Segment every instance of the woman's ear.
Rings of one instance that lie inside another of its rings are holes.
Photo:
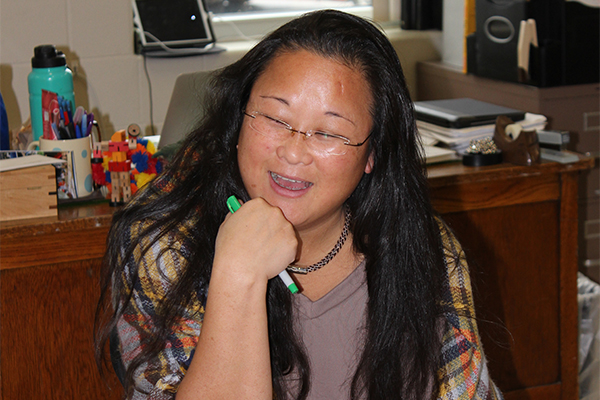
[[[372,151],[369,156],[365,167],[365,171],[363,171],[367,174],[371,173],[372,170],[374,165],[374,155]]]

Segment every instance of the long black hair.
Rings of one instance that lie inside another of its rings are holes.
[[[253,85],[270,61],[279,54],[303,49],[340,62],[361,72],[369,85],[374,101],[371,110],[373,124],[369,145],[374,161],[372,172],[364,175],[347,203],[354,217],[352,227],[354,249],[365,256],[368,290],[367,334],[362,355],[352,382],[352,398],[365,396],[370,399],[417,399],[438,387],[437,370],[440,365],[441,340],[439,332],[442,285],[445,269],[439,230],[431,205],[411,101],[397,54],[384,34],[371,22],[339,11],[325,10],[307,14],[284,25],[266,37],[240,60],[215,74],[204,119],[199,128],[190,134],[168,169],[115,215],[109,236],[98,316],[101,326],[97,340],[97,358],[101,357],[103,346],[130,299],[136,279],[137,248],[143,253],[160,235],[168,235],[185,244],[187,264],[157,310],[156,332],[145,340],[146,346],[128,367],[126,385],[130,389],[134,370],[163,350],[166,337],[193,297],[205,295],[211,271],[215,237],[226,212],[225,199],[233,193],[244,200],[249,199],[241,179],[237,162],[236,146],[245,108]],[[283,377],[294,369],[300,377],[300,399],[307,397],[310,381],[310,367],[303,347],[293,331],[291,295],[278,279],[269,281],[267,299],[273,387],[276,398],[285,399]],[[138,236],[130,237],[130,226],[142,220],[144,228]],[[108,293],[112,290],[112,310]]]

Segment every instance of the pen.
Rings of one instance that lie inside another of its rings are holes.
[[[69,139],[68,134],[65,128],[64,121],[63,119],[60,119],[59,122],[57,129],[58,127],[59,136],[58,134],[58,139],[61,140]]]
[[[81,133],[83,137],[87,136],[87,114],[88,113],[84,112],[81,118]]]
[[[280,278],[290,291],[290,292],[294,294],[298,292],[298,289],[295,283],[290,276],[286,270],[283,270],[279,275]],[[227,205],[231,213],[233,213],[238,210],[241,206],[239,202],[235,196],[230,196],[227,200]]]
[[[94,114],[90,112],[87,117],[88,121],[87,120],[86,135],[90,135],[92,132],[92,128],[94,121]],[[100,134],[99,133],[98,141],[101,141],[102,139]]]
[[[59,131],[57,126],[54,122],[51,124],[51,128],[53,136],[52,140],[59,140],[60,138]]]
[[[78,125],[81,122],[84,111],[84,109],[82,106],[78,106],[74,115],[73,116],[73,120],[74,124]]]
[[[72,105],[70,101],[65,99],[66,110],[69,120],[69,121],[73,121]]]
[[[71,139],[67,129],[63,126],[59,127],[59,135],[61,140]]]

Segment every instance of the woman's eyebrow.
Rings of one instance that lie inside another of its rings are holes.
[[[260,95],[261,98],[266,99],[272,99],[280,102],[288,106],[290,105],[288,101],[283,98],[282,98],[275,96],[264,95]]]
[[[327,115],[337,117],[345,120],[349,122],[353,125],[356,126],[355,122],[348,118],[336,112],[332,111],[329,111],[324,114]]]
[[[287,106],[290,106],[289,102],[285,99],[280,97],[268,95],[261,95],[258,97],[265,99],[270,99],[275,100]],[[326,114],[325,115],[336,117],[343,119],[349,122],[356,127],[356,123],[350,119],[334,111],[328,111],[324,113]]]

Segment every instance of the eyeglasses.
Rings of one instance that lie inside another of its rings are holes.
[[[245,115],[251,118],[249,126],[258,133],[270,139],[277,140],[283,140],[296,133],[304,135],[308,147],[316,153],[323,155],[342,155],[346,153],[349,146],[356,147],[360,147],[369,139],[370,135],[362,142],[358,143],[352,143],[350,139],[340,135],[328,133],[323,131],[309,130],[304,132],[293,128],[287,123],[257,111],[249,112],[244,111]]]

